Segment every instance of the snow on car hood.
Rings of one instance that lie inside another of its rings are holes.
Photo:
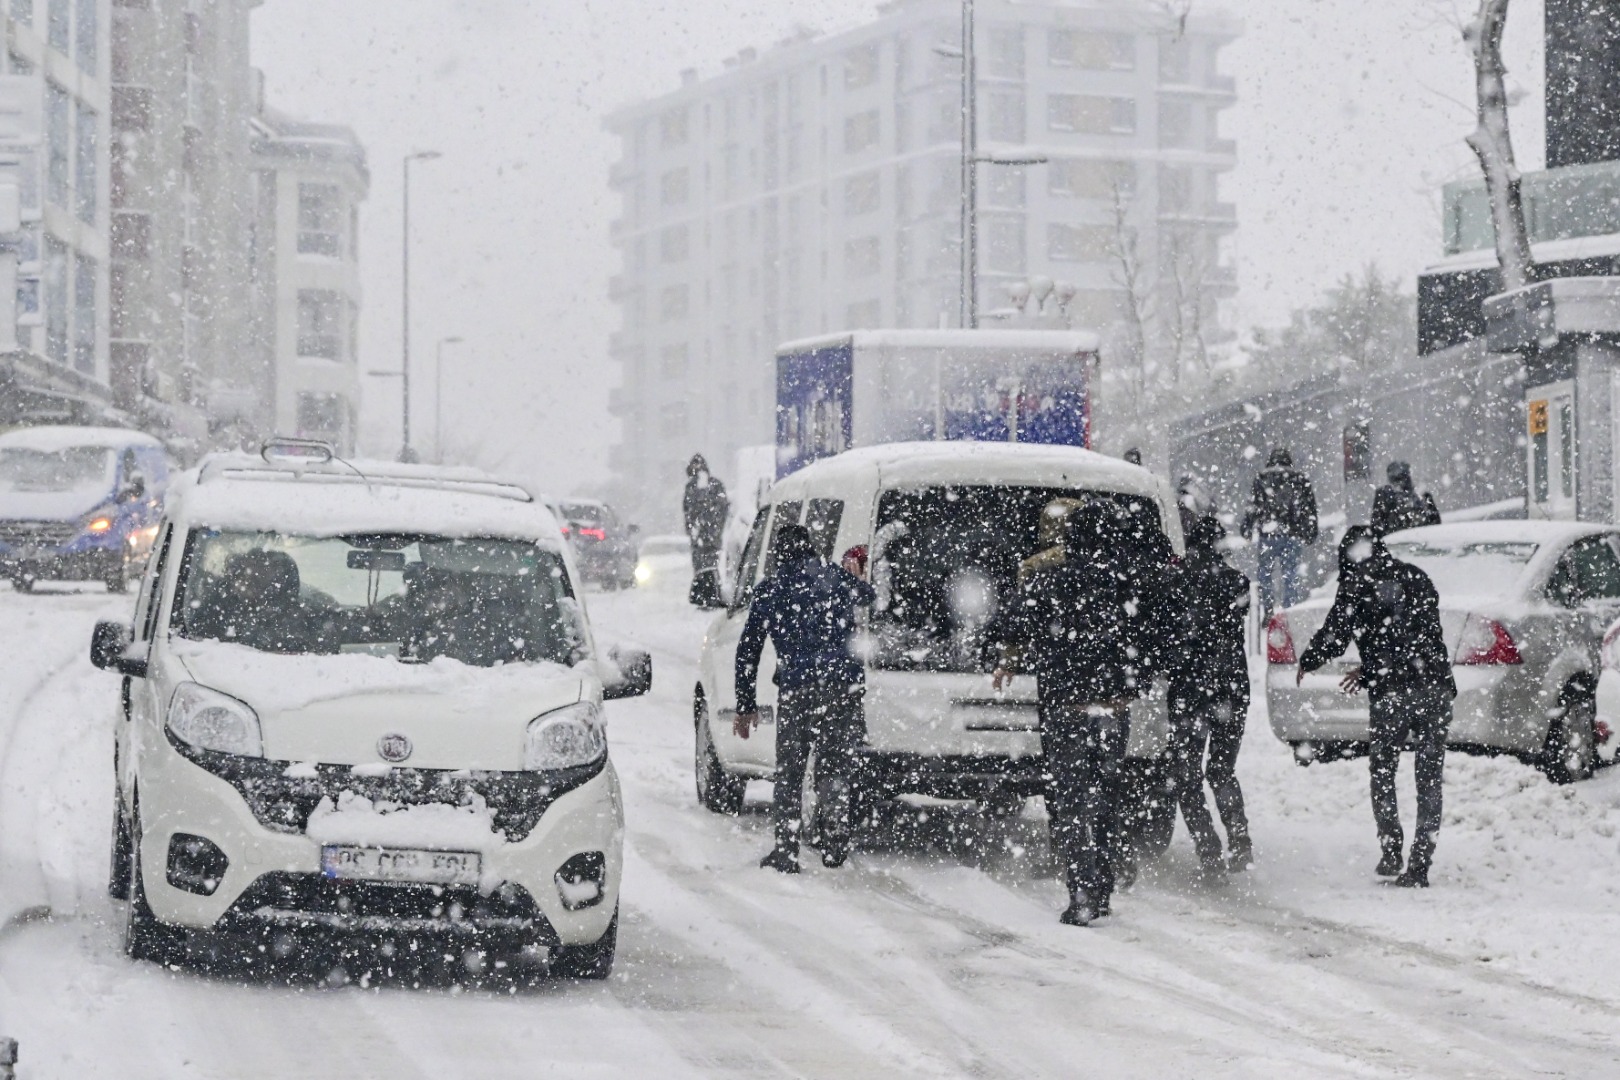
[[[277,655],[225,642],[174,641],[173,653],[194,681],[247,703],[259,717],[267,759],[387,767],[378,749],[382,737],[402,735],[411,743],[408,757],[391,763],[419,768],[521,770],[526,726],[537,716],[578,701],[595,687],[584,671],[549,662],[477,668],[446,657],[421,665],[364,654],[322,655]]]
[[[65,522],[79,519],[98,507],[107,504],[111,498],[110,491],[97,488],[83,488],[67,491],[41,492],[11,491],[0,494],[0,520]]]

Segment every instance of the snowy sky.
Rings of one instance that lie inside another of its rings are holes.
[[[584,488],[604,478],[618,424],[606,412],[607,389],[619,379],[605,352],[616,316],[606,297],[606,278],[617,268],[607,229],[619,208],[605,180],[617,152],[600,119],[613,106],[672,88],[685,66],[710,73],[741,47],[770,45],[801,23],[832,30],[871,17],[875,0],[546,0],[348,0],[271,0],[254,15],[254,61],[265,70],[271,103],[287,111],[356,128],[371,157],[374,190],[362,213],[362,369],[399,368],[400,158],[412,149],[440,149],[445,158],[413,166],[413,335],[417,444],[431,447],[434,342],[448,335],[466,339],[445,349],[446,442],[488,465],[542,477],[552,490]],[[1224,6],[1244,18],[1247,33],[1225,56],[1242,100],[1223,118],[1224,134],[1237,140],[1241,165],[1225,182],[1241,223],[1232,252],[1243,291],[1231,314],[1234,326],[1279,322],[1343,273],[1372,261],[1409,279],[1439,251],[1438,183],[1474,173],[1462,138],[1472,125],[1472,76],[1455,26],[1471,0],[1249,0]],[[1541,163],[1541,0],[1516,0],[1509,21],[1508,59],[1513,82],[1526,90],[1514,133],[1522,165]],[[398,442],[398,381],[367,380],[361,435],[366,450],[389,454]]]

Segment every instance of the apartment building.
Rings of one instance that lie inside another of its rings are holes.
[[[876,21],[833,36],[800,35],[763,51],[745,50],[708,79],[687,71],[678,90],[616,111],[607,122],[623,148],[609,180],[624,202],[611,234],[623,262],[610,287],[623,321],[610,346],[624,377],[610,404],[624,426],[613,469],[638,514],[662,528],[675,520],[682,464],[700,450],[724,472],[736,449],[773,440],[774,348],[781,341],[839,329],[957,325],[961,284],[961,61],[939,48],[961,43],[957,0],[900,0],[882,8]],[[1212,328],[1235,279],[1221,260],[1220,241],[1236,227],[1234,208],[1219,198],[1218,178],[1235,163],[1235,146],[1218,134],[1218,114],[1235,100],[1233,80],[1219,71],[1219,53],[1239,32],[1235,21],[1202,12],[1177,25],[1149,6],[1118,0],[981,0],[977,5],[977,106],[981,155],[1045,159],[1040,165],[979,165],[977,284],[987,314],[1005,303],[1002,286],[1041,274],[1073,284],[1072,322],[1105,330],[1129,320],[1133,301],[1125,282],[1134,275],[1138,292],[1166,279],[1169,265],[1196,270],[1200,316]],[[1135,275],[1122,273],[1121,255],[1139,264]]]
[[[15,296],[13,311],[0,310],[0,424],[32,419],[96,420],[108,405],[108,306],[109,212],[106,155],[110,130],[110,26],[107,0],[9,0],[2,17],[6,48],[0,64],[0,296]]]

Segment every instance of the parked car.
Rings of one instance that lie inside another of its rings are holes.
[[[689,585],[692,576],[691,543],[687,536],[670,534],[649,537],[641,542],[635,574],[637,586],[665,588],[674,585],[684,589]]]
[[[1620,620],[1616,620],[1605,633],[1601,647],[1601,667],[1596,694],[1594,737],[1600,763],[1605,765],[1613,763],[1620,754]]]
[[[1133,504],[1163,524],[1175,550],[1183,548],[1179,520],[1166,487],[1148,471],[1083,449],[1023,444],[903,443],[853,450],[807,467],[777,482],[757,517],[735,579],[731,607],[716,617],[705,636],[694,694],[695,778],[698,801],[715,812],[736,813],[748,778],[770,778],[774,769],[773,688],[774,653],[767,644],[759,678],[763,728],[746,741],[733,733],[735,656],[754,586],[769,573],[776,539],[785,523],[804,523],[827,557],[835,558],[853,546],[867,546],[878,603],[865,618],[866,729],[857,799],[867,802],[906,793],[985,802],[1009,809],[1044,789],[1035,678],[1021,673],[1003,693],[992,688],[997,618],[1014,601],[1019,562],[1040,549],[1040,519],[1054,499],[1091,495]],[[1169,843],[1175,812],[1166,797],[1167,718],[1163,685],[1134,707],[1127,773],[1132,791],[1131,825],[1140,847],[1156,853]]]
[[[138,577],[151,549],[168,482],[169,466],[162,443],[150,436],[127,429],[65,426],[43,426],[13,430],[0,436],[0,572],[20,591],[29,591],[39,580],[90,580],[104,582],[110,591],[123,592],[129,580]]]
[[[1424,569],[1435,583],[1458,690],[1449,745],[1467,751],[1510,754],[1540,766],[1556,783],[1588,777],[1598,762],[1596,701],[1604,630],[1620,615],[1620,533],[1611,525],[1539,521],[1480,521],[1425,527],[1392,534],[1386,541],[1393,556]],[[1266,628],[1268,705],[1274,734],[1291,745],[1300,764],[1366,751],[1368,720],[1366,697],[1343,694],[1337,686],[1345,671],[1359,663],[1354,652],[1294,683],[1297,657],[1327,616],[1336,583],[1331,581],[1304,602],[1273,617]]]
[[[522,490],[468,471],[368,462],[352,467],[298,445],[291,466],[270,446],[264,460],[243,454],[211,456],[173,492],[130,624],[103,622],[94,631],[91,661],[124,677],[116,742],[110,893],[127,901],[123,945],[132,957],[166,959],[199,944],[227,955],[258,956],[358,938],[399,957],[471,948],[523,962],[547,953],[553,973],[605,977],[615,953],[623,826],[621,790],[608,754],[601,702],[646,692],[652,668],[644,653],[600,658],[581,602],[576,569],[551,514]]]
[[[600,501],[580,499],[560,499],[551,504],[565,534],[573,547],[583,580],[606,589],[634,588],[639,545],[639,525],[624,523],[612,507]]]

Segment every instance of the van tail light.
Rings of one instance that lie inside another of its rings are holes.
[[[1279,613],[1271,617],[1267,624],[1265,637],[1268,663],[1278,665],[1291,665],[1297,663],[1296,651],[1290,629],[1285,614]]]
[[[1470,614],[1465,621],[1457,648],[1454,663],[1459,666],[1482,665],[1517,665],[1522,663],[1522,657],[1512,636],[1500,622],[1477,614]]]
[[[1620,624],[1617,624],[1605,634],[1600,652],[1602,667],[1620,672]]]
[[[601,528],[585,527],[580,527],[577,531],[580,536],[600,541],[605,540],[605,530]]]

